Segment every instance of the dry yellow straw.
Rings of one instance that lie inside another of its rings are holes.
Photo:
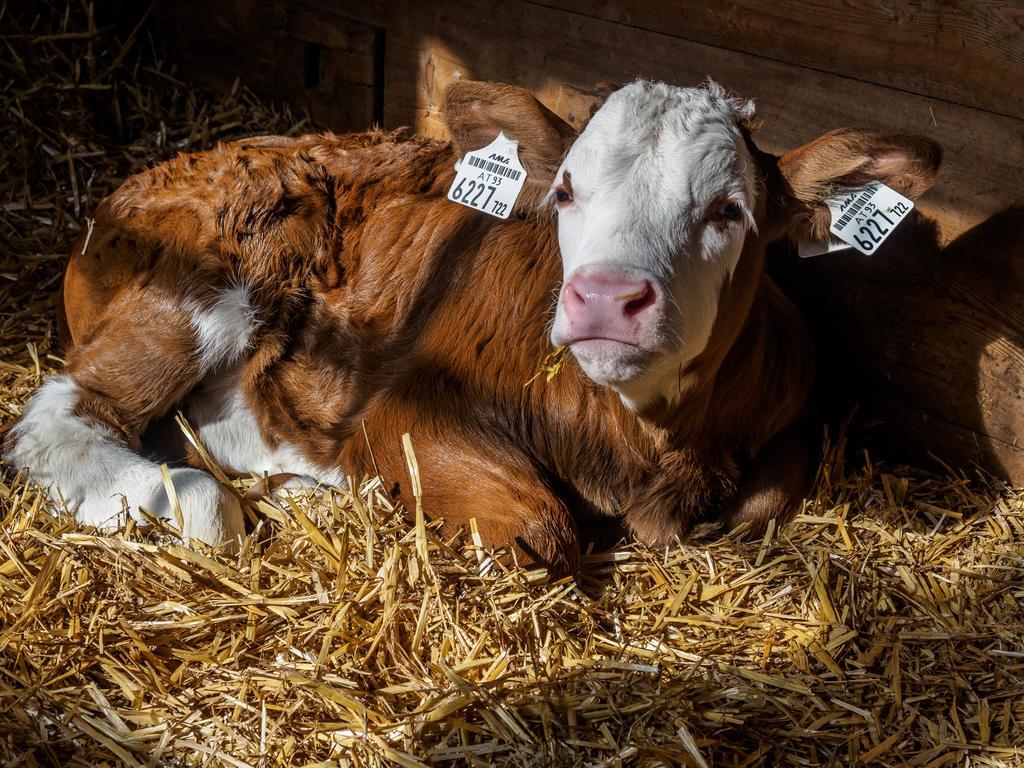
[[[402,442],[412,486],[412,491],[415,501],[415,531],[416,549],[421,567],[425,576],[432,576],[431,568],[429,559],[425,517],[422,502],[422,490],[419,467],[414,451],[410,434],[404,432]]]
[[[164,488],[170,502],[171,508],[178,530],[183,537],[185,532],[184,520],[177,493],[172,481],[167,464],[163,463],[160,467]]]

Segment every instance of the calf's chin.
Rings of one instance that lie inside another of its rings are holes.
[[[600,338],[576,341],[569,349],[588,377],[597,383],[612,388],[627,387],[643,378],[647,370],[653,354],[634,345],[618,341]]]

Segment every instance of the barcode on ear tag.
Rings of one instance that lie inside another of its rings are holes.
[[[456,176],[447,196],[449,200],[502,219],[507,219],[511,213],[521,190],[525,183],[527,174],[518,157],[518,143],[501,132],[488,146],[467,152],[456,166]]]
[[[830,230],[834,235],[862,253],[870,255],[887,239],[914,207],[914,202],[880,182],[872,182],[867,185],[825,200],[832,213],[832,222]]]

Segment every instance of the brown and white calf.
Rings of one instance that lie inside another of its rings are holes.
[[[619,516],[641,540],[660,543],[746,522],[755,529],[791,514],[805,489],[809,456],[797,426],[810,388],[812,360],[799,316],[762,271],[766,244],[787,234],[801,239],[826,237],[830,215],[821,200],[835,187],[878,179],[912,197],[926,190],[937,172],[938,148],[926,139],[843,129],[779,157],[757,150],[747,130],[753,107],[712,84],[693,89],[638,81],[611,94],[579,136],[525,91],[507,86],[460,81],[448,91],[446,112],[453,143],[378,133],[255,138],[184,156],[133,177],[98,207],[92,237],[77,244],[63,285],[69,365],[35,394],[6,442],[6,460],[28,470],[84,523],[114,525],[123,509],[171,515],[159,466],[139,451],[178,408],[184,411],[212,456],[237,472],[296,473],[325,484],[378,471],[409,502],[401,435],[410,431],[421,471],[425,509],[454,529],[475,516],[485,541],[562,571],[574,569],[578,549],[576,513]],[[446,200],[455,162],[465,151],[487,145],[502,130],[516,141],[529,178],[510,219],[502,222]],[[217,544],[245,531],[239,504],[207,472],[179,466],[170,471],[189,535]],[[533,377],[555,344],[572,351],[551,381]]]

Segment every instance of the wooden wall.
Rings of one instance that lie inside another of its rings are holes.
[[[435,0],[428,2],[325,0],[232,0],[215,4],[167,0],[158,8],[159,28],[178,41],[186,72],[225,86],[238,76],[257,90],[308,105],[316,121],[340,130],[360,129],[376,119],[386,126],[411,125],[428,134],[444,135],[438,109],[443,89],[455,74],[524,85],[567,120],[579,125],[590,111],[592,85],[601,81],[625,82],[637,76],[693,85],[709,75],[740,94],[756,98],[764,127],[758,138],[765,148],[778,151],[798,144],[829,128],[848,125],[924,133],[938,140],[947,151],[943,179],[922,207],[940,222],[946,242],[1006,207],[1024,202],[1024,2],[1009,0],[831,3],[796,0],[745,2],[614,0]]]
[[[564,119],[579,127],[590,113],[594,83],[643,77],[693,85],[710,76],[741,95],[755,97],[763,127],[755,138],[767,151],[784,151],[835,127],[848,125],[929,135],[945,148],[941,180],[918,206],[929,220],[899,257],[893,245],[873,260],[853,254],[802,262],[784,253],[773,267],[779,279],[799,300],[820,345],[823,389],[837,396],[834,413],[859,398],[867,421],[879,415],[887,425],[877,432],[883,445],[913,448],[893,455],[920,459],[930,450],[958,463],[975,461],[1024,483],[1024,455],[1016,441],[1024,422],[1024,249],[1024,1],[1000,0],[829,3],[806,0],[715,2],[708,0],[439,0],[418,2],[331,0],[230,0],[216,4],[163,0],[152,25],[178,45],[184,73],[213,85],[228,86],[236,76],[259,91],[307,105],[318,123],[345,131],[383,122],[385,128],[408,124],[429,135],[445,135],[438,109],[445,86],[457,75],[524,85]]]

